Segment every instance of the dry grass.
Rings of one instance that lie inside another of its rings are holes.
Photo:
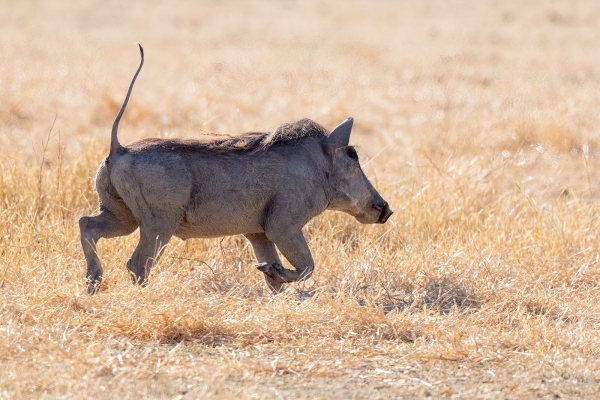
[[[458,398],[591,397],[600,390],[599,213],[596,199],[600,196],[600,8],[595,1],[555,2],[223,2],[46,2],[7,2],[0,8],[0,398],[206,398],[393,398],[447,397]],[[305,231],[317,263],[314,279],[273,298],[266,290],[243,237],[171,242],[147,288],[132,287],[124,266],[136,243],[135,236],[103,241],[98,248],[106,270],[106,283],[96,297],[85,295],[84,264],[76,221],[96,208],[93,180],[97,166],[108,151],[110,125],[138,62],[135,41],[143,42],[148,56],[121,129],[122,144],[149,136],[180,137],[270,129],[287,120],[308,116],[331,128],[348,115],[356,118],[354,141],[359,147],[365,170],[397,213],[385,226],[361,226],[349,216],[329,212],[311,222]]]

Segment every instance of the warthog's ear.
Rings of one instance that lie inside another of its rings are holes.
[[[345,120],[333,130],[327,138],[327,146],[333,149],[344,147],[349,145],[350,136],[353,124],[353,118],[350,117]]]

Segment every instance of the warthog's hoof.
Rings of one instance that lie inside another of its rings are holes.
[[[87,290],[89,295],[95,295],[99,290],[102,283],[102,280],[100,279],[96,280],[88,280],[88,286]]]
[[[100,270],[95,270],[97,271],[88,272],[87,276],[86,277],[86,282],[88,286],[87,289],[88,294],[91,295],[98,293],[100,286],[102,283],[102,271]]]
[[[96,294],[97,290],[97,285],[95,284],[90,284],[92,283],[88,284],[88,288],[87,291],[89,295],[93,295]]]
[[[266,263],[261,263],[256,265],[257,269],[263,273],[274,281],[278,283],[286,283],[291,282],[297,280],[289,276],[295,274],[295,271],[285,269],[284,267],[277,263],[272,264]]]

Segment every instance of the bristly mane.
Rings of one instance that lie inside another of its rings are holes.
[[[146,139],[127,147],[134,151],[139,149],[153,147],[163,147],[172,150],[182,150],[186,149],[203,151],[208,153],[219,154],[229,152],[257,152],[279,144],[293,144],[305,138],[314,137],[323,137],[328,136],[329,132],[326,128],[309,119],[299,119],[301,120],[287,122],[280,125],[273,131],[268,133],[262,133],[252,132],[225,139],[218,139],[206,142],[194,140],[168,139]]]
[[[297,142],[302,139],[310,137],[322,137],[327,136],[329,132],[324,127],[309,119],[299,119],[301,120],[287,122],[280,125],[272,132],[268,133],[248,133],[223,140],[217,140],[206,144],[212,149],[226,151],[236,150],[249,151],[260,151],[277,144]]]

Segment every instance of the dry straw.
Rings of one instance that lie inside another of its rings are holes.
[[[597,9],[594,2],[485,3],[459,5],[428,1],[413,3],[264,3],[164,4],[126,3],[116,11],[104,4],[12,4],[0,23],[0,356],[0,398],[204,398],[208,397],[269,398],[378,398],[434,396],[520,398],[527,396],[591,396],[600,389],[599,221],[596,200],[598,194],[600,82]],[[308,116],[330,129],[350,114],[356,119],[354,140],[367,174],[396,212],[385,226],[362,226],[348,216],[329,212],[313,220],[305,229],[317,265],[313,279],[274,297],[266,289],[246,241],[242,237],[189,241],[172,240],[145,288],[132,286],[124,265],[136,244],[136,236],[101,241],[98,249],[105,264],[105,282],[96,296],[86,296],[77,218],[96,208],[92,177],[108,151],[109,128],[138,57],[133,41],[142,41],[148,55],[123,123],[121,142],[128,143],[150,136],[196,138],[207,132],[226,135],[272,129],[286,121]]]

